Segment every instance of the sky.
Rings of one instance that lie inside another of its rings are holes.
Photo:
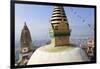
[[[43,39],[50,39],[49,32],[48,34],[49,30],[48,32],[50,25],[50,21],[52,14],[53,10],[53,6],[45,5],[34,5],[30,4],[32,5],[26,4],[15,4],[15,40],[18,41],[19,41],[21,34],[21,32],[25,22],[26,22],[27,25],[29,29],[31,34],[32,40]],[[69,24],[71,31],[72,29],[71,34],[71,38],[88,38],[93,36],[94,30],[93,32],[94,28],[94,8],[85,8],[79,7],[81,8],[77,7],[66,7],[68,6],[64,7],[64,8]]]

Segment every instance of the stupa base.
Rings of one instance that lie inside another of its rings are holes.
[[[59,63],[65,63],[76,62],[80,62],[89,61],[88,57],[87,56],[83,50],[81,48],[68,46],[64,46],[54,47],[50,45],[45,45],[47,46],[43,46],[37,49],[33,54],[30,59],[28,63],[28,65],[40,64],[44,64]]]

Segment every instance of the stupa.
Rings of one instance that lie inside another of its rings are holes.
[[[77,47],[70,43],[70,36],[71,32],[69,26],[68,20],[65,14],[65,12],[63,6],[55,6],[53,12],[51,19],[51,24],[49,32],[52,39],[50,44],[43,46],[42,46],[35,51],[31,57],[27,65],[43,64],[47,64],[58,63],[63,63],[76,62],[80,62],[89,61],[89,60],[86,54],[81,48]]]

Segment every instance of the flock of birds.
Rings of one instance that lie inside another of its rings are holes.
[[[86,23],[86,20],[81,17],[83,16],[80,16],[76,11],[75,12],[73,8],[70,8],[70,10],[76,17],[77,15],[77,19],[78,18],[84,23]],[[87,23],[88,27],[93,29],[93,27],[91,26],[92,25]]]

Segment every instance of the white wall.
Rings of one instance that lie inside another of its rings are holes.
[[[10,64],[10,0],[0,0],[0,69],[9,69],[10,67],[9,68]],[[98,39],[97,46],[98,44],[97,50],[98,54],[97,52],[98,63],[96,64],[91,64],[77,65],[61,66],[47,67],[42,67],[42,69],[49,69],[53,68],[56,69],[54,68],[61,69],[98,69],[100,62],[100,53],[99,55],[100,49],[100,45],[99,47],[100,43],[99,40],[100,42],[100,30],[99,32],[100,26],[99,28],[100,24],[100,15],[99,17],[100,13],[100,1],[98,0],[32,0],[35,1],[51,2],[66,3],[70,3],[75,4],[73,3],[78,4],[84,4],[93,5],[97,5],[97,13],[98,11],[97,16],[97,24],[98,22],[97,26],[97,30],[98,34],[97,32],[98,37],[97,41]],[[39,68],[41,67],[37,68],[37,69],[41,69]]]

